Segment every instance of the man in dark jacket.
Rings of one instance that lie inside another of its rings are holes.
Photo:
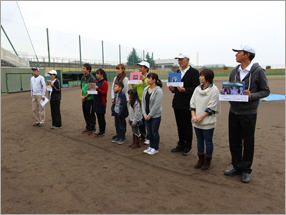
[[[192,147],[193,132],[191,118],[191,112],[189,111],[190,105],[190,100],[192,96],[194,90],[199,84],[199,71],[193,68],[189,64],[189,55],[185,53],[182,53],[174,59],[177,59],[181,69],[176,72],[181,74],[181,80],[185,85],[182,87],[177,87],[169,86],[169,89],[174,95],[172,106],[174,110],[177,125],[179,140],[177,144],[176,148],[172,149],[171,152],[183,152],[184,157],[185,156],[189,155]]]
[[[270,93],[267,77],[264,69],[260,67],[258,63],[251,63],[252,60],[255,56],[256,50],[252,44],[244,44],[237,49],[233,49],[233,51],[237,52],[236,57],[236,62],[241,63],[230,72],[229,82],[237,82],[241,81],[245,82],[245,88],[244,95],[248,95],[250,101],[246,102],[230,102],[229,121],[229,143],[233,168],[225,171],[224,174],[229,176],[242,174],[241,182],[249,183],[251,179],[251,173],[252,171],[251,166],[253,161],[254,149],[254,136],[257,116],[259,101],[262,98],[267,97]]]
[[[93,111],[93,105],[94,95],[90,95],[87,93],[88,89],[88,83],[95,83],[96,80],[94,76],[92,75],[91,70],[92,68],[90,64],[87,63],[83,65],[82,68],[83,75],[81,79],[81,86],[80,84],[81,90],[81,97],[83,113],[85,119],[86,125],[86,129],[81,133],[88,133],[88,135],[92,135],[96,133],[95,124],[95,115]]]

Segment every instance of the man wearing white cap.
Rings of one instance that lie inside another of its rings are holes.
[[[36,120],[36,123],[32,125],[41,127],[44,126],[45,116],[45,107],[42,107],[40,103],[41,100],[45,100],[46,84],[43,76],[39,75],[39,68],[37,67],[33,67],[31,70],[33,71],[33,75],[30,80],[31,97],[32,103],[32,108],[34,116]]]
[[[230,72],[229,82],[237,82],[241,81],[245,82],[245,89],[244,94],[249,96],[249,102],[230,102],[229,121],[229,143],[233,168],[224,171],[224,175],[230,176],[235,175],[242,175],[241,181],[245,183],[249,183],[251,179],[251,173],[252,171],[251,166],[253,161],[254,149],[254,136],[257,116],[259,101],[262,98],[267,97],[270,93],[267,77],[264,69],[260,67],[258,63],[253,63],[251,62],[255,56],[256,50],[254,46],[250,44],[245,44],[234,50],[233,51],[238,53],[236,55],[236,62],[241,63]]]
[[[131,84],[132,88],[137,90],[138,96],[141,102],[142,102],[142,98],[144,89],[148,86],[147,81],[147,77],[149,70],[150,66],[148,62],[144,61],[142,61],[136,65],[139,65],[139,72],[143,73],[142,74],[140,78],[141,78],[142,82],[141,84]],[[146,130],[146,126],[144,116],[142,120],[143,123],[144,124],[139,127],[141,136],[141,141],[145,141],[144,144],[149,144],[150,142],[148,138],[148,136]]]
[[[181,69],[176,72],[181,74],[181,80],[185,85],[182,87],[177,87],[169,86],[169,89],[174,95],[172,106],[174,110],[178,132],[179,140],[176,147],[171,150],[171,152],[183,152],[184,157],[185,156],[189,155],[192,147],[193,131],[191,119],[190,102],[194,89],[200,84],[199,79],[199,71],[193,68],[189,64],[189,58],[190,60],[189,54],[185,53],[181,53],[174,59],[177,59]]]

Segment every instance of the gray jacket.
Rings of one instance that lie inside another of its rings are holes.
[[[159,86],[155,86],[157,87],[152,91],[152,93],[150,97],[149,107],[150,113],[148,114],[148,118],[157,118],[161,116],[162,112],[162,101],[163,93],[160,87]],[[143,92],[142,101],[142,112],[143,116],[147,115],[146,112],[146,103],[145,99],[147,91],[148,90],[150,86],[146,86]]]
[[[229,81],[229,82],[233,82],[244,81],[245,83],[245,89],[248,89],[251,93],[252,98],[247,102],[230,102],[230,111],[235,114],[253,114],[257,113],[258,110],[259,100],[268,96],[270,93],[268,82],[265,71],[258,63],[254,63],[250,71],[245,77],[243,80],[240,80],[240,75],[238,71],[239,65],[232,70],[230,74]]]

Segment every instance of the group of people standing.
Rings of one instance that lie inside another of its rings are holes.
[[[204,69],[200,72],[189,65],[189,55],[185,52],[176,57],[181,68],[176,72],[181,74],[182,87],[169,86],[170,92],[174,94],[172,105],[176,121],[179,139],[175,148],[171,149],[171,153],[181,152],[185,156],[189,155],[192,148],[193,126],[197,139],[197,150],[198,160],[193,168],[205,170],[209,169],[214,149],[213,136],[216,123],[216,118],[220,113],[219,93],[223,92],[213,83],[214,73],[211,69]],[[160,140],[159,129],[162,113],[162,101],[163,95],[161,81],[156,73],[149,73],[149,62],[142,61],[139,65],[142,83],[131,85],[132,89],[128,89],[128,79],[123,63],[116,66],[117,75],[113,81],[111,91],[111,110],[115,126],[116,134],[111,141],[120,145],[124,143],[127,124],[125,120],[128,116],[128,123],[132,128],[133,140],[129,147],[134,148],[141,148],[141,141],[151,145],[142,152],[152,155],[158,153]],[[257,52],[252,44],[244,44],[237,49],[233,49],[236,53],[236,61],[240,64],[231,71],[229,82],[235,82],[244,81],[246,90],[242,92],[249,97],[249,102],[230,102],[229,121],[229,143],[233,168],[224,171],[224,175],[230,176],[235,175],[242,175],[241,182],[248,183],[251,179],[251,168],[254,152],[254,137],[259,99],[269,96],[270,92],[265,71],[258,63],[251,62]],[[96,71],[96,79],[91,73],[91,64],[84,64],[82,68],[83,76],[81,80],[81,96],[83,113],[86,123],[86,128],[82,133],[94,134],[98,137],[105,135],[105,119],[108,85],[106,74],[101,68]],[[45,89],[42,80],[31,77],[31,88],[34,112],[36,101],[43,99]],[[95,83],[98,94],[94,95],[88,95],[88,83]],[[36,125],[41,126],[43,121],[43,115],[40,109],[40,115],[35,114],[36,120]],[[95,116],[96,112],[99,124],[99,132],[97,133],[95,127]],[[56,83],[53,85],[54,93],[60,93]],[[43,85],[41,90],[35,87],[37,82]],[[57,123],[56,127],[61,126]]]

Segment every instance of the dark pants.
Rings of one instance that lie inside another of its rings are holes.
[[[86,123],[86,129],[90,131],[92,131],[96,130],[95,127],[95,115],[93,111],[93,100],[87,100],[83,102],[82,101],[82,106],[84,118]]]
[[[250,174],[252,171],[251,166],[253,161],[254,151],[254,139],[257,114],[241,115],[237,115],[229,111],[229,142],[230,150],[232,158],[232,164],[234,168],[240,171],[245,172]]]
[[[144,141],[147,137],[148,140],[148,137],[146,133],[146,123],[144,117],[142,119],[143,124],[140,126],[139,127],[142,141],[143,139]]]
[[[212,156],[213,152],[213,138],[214,128],[210,129],[201,129],[194,127],[197,139],[197,147],[198,153],[204,153],[205,151],[205,144],[206,146],[206,155],[208,156]]]
[[[59,127],[63,126],[62,125],[61,121],[60,104],[60,100],[52,100],[50,101],[50,105],[52,120],[52,126]]]
[[[99,127],[99,131],[101,134],[105,134],[106,123],[105,118],[105,114],[96,113],[98,121]]]
[[[125,140],[125,136],[126,130],[125,126],[126,124],[125,118],[119,118],[117,113],[115,113],[115,124],[117,139],[121,140]]]
[[[156,149],[154,150],[158,150],[159,148],[160,137],[159,132],[159,128],[161,120],[161,116],[157,118],[151,118],[150,120],[146,120],[146,125],[149,137],[150,143],[150,147]]]
[[[191,112],[187,109],[178,109],[174,108],[174,110],[176,121],[179,139],[178,146],[182,147],[180,148],[189,149],[189,151],[192,147],[192,143],[193,133],[191,118]]]

